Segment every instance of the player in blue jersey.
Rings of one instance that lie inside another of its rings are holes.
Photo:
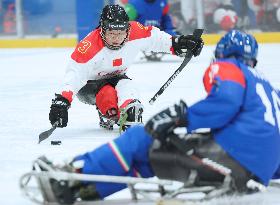
[[[225,35],[218,43],[215,50],[216,59],[206,70],[203,81],[206,90],[208,94],[206,98],[189,107],[182,101],[160,112],[154,116],[146,123],[145,127],[139,126],[132,127],[116,139],[90,152],[77,156],[69,166],[73,170],[85,174],[93,174],[125,176],[148,177],[158,176],[159,178],[177,180],[189,183],[192,182],[192,186],[211,185],[222,187],[231,179],[229,185],[231,191],[245,193],[267,186],[271,178],[280,178],[280,137],[279,133],[280,113],[280,102],[279,93],[255,68],[257,62],[258,44],[253,36],[233,29]],[[56,199],[61,202],[72,202],[79,198],[83,200],[103,198],[126,187],[124,184],[101,183],[81,183],[75,186],[71,186],[67,183],[61,183],[52,179],[51,183]],[[212,133],[204,134],[191,134],[183,138],[173,133],[177,127],[186,127],[188,133],[192,133],[199,128],[210,128]]]
[[[128,0],[127,4],[125,5],[125,9],[128,15],[130,20],[135,20],[146,26],[153,26],[157,27],[173,36],[177,34],[171,20],[171,18],[168,12],[169,12],[169,5],[167,0],[140,0],[142,1],[134,0]]]
[[[178,34],[176,31],[172,22],[171,16],[169,14],[169,7],[168,0],[128,0],[126,4],[125,5],[125,9],[129,17],[130,22],[131,21],[137,21],[146,26],[154,26],[167,33],[173,36]],[[164,54],[162,53],[158,53],[152,52],[150,53],[144,52],[145,58],[150,61],[160,61]]]

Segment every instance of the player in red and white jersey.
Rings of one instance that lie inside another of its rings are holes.
[[[85,37],[77,46],[72,55],[65,74],[64,83],[61,93],[56,95],[52,102],[49,118],[52,125],[56,123],[57,127],[63,127],[67,126],[68,118],[68,110],[75,95],[80,101],[96,106],[100,116],[100,126],[105,128],[112,129],[114,124],[118,124],[123,128],[133,124],[142,122],[142,117],[143,107],[135,91],[131,90],[133,81],[126,74],[129,67],[138,53],[142,51],[149,51],[171,53],[177,55],[184,55],[190,49],[195,56],[199,55],[203,46],[202,38],[198,39],[191,35],[173,37],[155,27],[149,26],[146,27],[135,21],[130,22],[125,10],[120,5],[106,5],[101,14],[99,26]]]

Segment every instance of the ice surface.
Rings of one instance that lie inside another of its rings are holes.
[[[18,181],[20,176],[31,169],[31,161],[41,155],[45,155],[54,160],[61,161],[66,158],[70,158],[82,152],[88,151],[112,139],[118,135],[118,128],[111,132],[100,129],[98,125],[99,120],[97,112],[94,107],[80,103],[76,98],[69,112],[69,123],[67,128],[57,129],[50,138],[38,145],[38,134],[50,128],[48,117],[50,104],[54,94],[61,86],[65,68],[71,53],[72,49],[0,49],[0,138],[0,205],[28,205],[33,203],[23,198],[18,187]],[[131,66],[128,74],[135,82],[145,108],[144,121],[150,116],[166,106],[178,101],[180,98],[185,100],[189,105],[205,96],[202,81],[203,72],[211,60],[214,46],[205,46],[200,56],[192,60],[162,95],[158,99],[153,106],[148,104],[149,100],[181,63],[182,59],[172,56],[166,56],[163,62],[155,63],[149,63],[137,57],[135,64]],[[279,62],[280,44],[260,44],[258,68],[274,83],[275,87],[280,88],[280,66]],[[50,144],[50,140],[61,140],[63,145],[55,146]],[[280,193],[272,195],[272,199],[280,198]],[[127,191],[121,195],[127,195]],[[271,202],[263,204],[275,204]]]

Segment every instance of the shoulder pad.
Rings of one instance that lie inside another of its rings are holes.
[[[239,84],[243,87],[245,88],[246,87],[245,78],[243,73],[241,69],[236,66],[235,64],[227,62],[220,62],[218,61],[213,63],[206,69],[203,79],[203,84],[204,82],[205,89],[207,92],[208,94],[211,90],[214,83],[215,84],[217,76],[220,80],[225,81],[232,81]]]
[[[151,36],[151,31],[153,27],[151,26],[145,26],[140,23],[135,21],[131,21],[130,24],[130,30],[129,41],[135,40],[143,38],[146,38]]]
[[[72,53],[71,58],[78,63],[85,63],[87,62],[95,56],[104,46],[104,44],[100,35],[100,29],[96,29],[87,35],[84,39],[80,41],[76,47],[74,52]]]

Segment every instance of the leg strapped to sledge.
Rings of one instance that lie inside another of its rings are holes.
[[[183,204],[182,197],[180,202],[176,197],[185,194],[204,193],[206,197],[199,198],[195,197],[192,199],[189,194],[189,198],[184,202],[192,204],[192,200],[195,205],[197,201],[203,201],[215,198],[229,192],[228,187],[228,183],[222,185],[215,185],[214,183],[207,185],[197,185],[183,184],[175,189],[169,188],[173,181],[165,180],[159,180],[155,178],[140,178],[121,176],[95,175],[81,174],[70,172],[74,168],[68,165],[58,168],[54,166],[45,158],[39,158],[33,162],[33,171],[24,174],[20,179],[20,188],[24,195],[32,201],[38,204],[50,205],[69,204],[75,203],[77,205],[94,204],[93,199],[98,204],[141,204],[141,202],[148,205],[157,204],[160,200],[162,205],[164,201],[179,202]],[[94,187],[81,187],[82,182],[99,182],[122,183],[127,184],[130,189],[132,198],[127,200],[127,203],[116,200],[105,202],[97,202],[98,198],[98,194],[94,192]],[[197,174],[190,171],[188,179],[194,182],[191,178],[195,179]],[[81,193],[88,197],[86,201],[81,198]],[[140,183],[142,184],[142,188],[133,186]],[[154,193],[159,193],[161,197],[155,197]],[[143,184],[147,184],[150,186],[144,189]],[[137,198],[139,194],[143,197],[141,199]],[[223,181],[231,182],[230,178]],[[280,182],[274,182],[279,187]],[[150,185],[158,185],[158,187],[152,186]],[[172,167],[168,167],[169,171]]]
[[[143,106],[140,101],[135,99],[136,100],[132,100],[128,105],[123,108],[120,108],[120,116],[118,122],[120,132],[124,131],[129,127],[133,125],[137,125],[142,124],[142,115],[144,107]]]
[[[125,130],[129,127],[133,125],[137,125],[142,124],[142,120],[143,106],[140,102],[139,100],[132,100],[128,105],[123,108],[120,108],[120,114],[119,119],[116,114],[116,116],[109,118],[101,113],[99,109],[97,109],[98,111],[99,116],[100,120],[100,127],[110,130],[113,130],[113,127],[116,123],[119,127],[119,129],[120,133]]]

